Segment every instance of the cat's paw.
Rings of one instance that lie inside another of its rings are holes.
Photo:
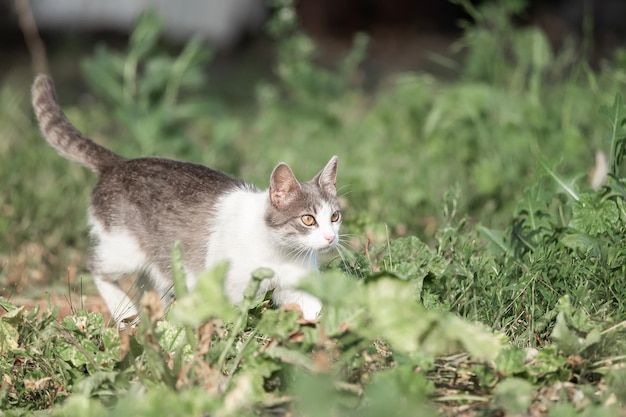
[[[322,302],[318,298],[313,296],[309,294],[302,294],[302,297],[298,303],[301,309],[304,320],[314,320],[318,317],[320,312],[322,308]]]
[[[283,288],[274,290],[273,299],[274,303],[279,306],[286,306],[290,304],[296,304],[300,309],[305,320],[313,320],[317,318],[322,308],[322,302],[317,297],[302,291],[289,288]]]

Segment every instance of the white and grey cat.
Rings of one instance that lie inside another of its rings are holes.
[[[119,285],[120,278],[135,273],[144,272],[165,301],[172,299],[171,253],[174,242],[180,240],[187,287],[193,288],[200,273],[225,260],[230,262],[224,290],[233,303],[240,303],[252,272],[259,267],[267,267],[275,272],[274,277],[262,283],[260,292],[274,289],[273,302],[278,305],[297,303],[306,319],[315,319],[323,306],[318,298],[294,288],[301,278],[317,268],[318,253],[334,248],[338,242],[338,234],[342,218],[336,195],[337,156],[333,156],[323,169],[309,182],[299,182],[287,164],[279,163],[271,173],[269,190],[262,191],[245,182],[204,166],[160,158],[127,159],[99,145],[82,135],[67,119],[58,104],[52,80],[48,75],[38,75],[32,87],[33,106],[42,132],[46,139],[61,155],[98,173],[99,179],[92,193],[88,213],[88,220],[95,243],[90,268],[99,291],[115,319],[119,321],[137,314],[136,302]]]

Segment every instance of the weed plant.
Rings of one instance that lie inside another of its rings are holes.
[[[623,415],[626,398],[624,365],[626,180],[623,171],[626,108],[621,100],[626,71],[618,59],[593,73],[570,46],[554,52],[539,29],[514,27],[510,17],[521,9],[518,0],[488,4],[477,11],[461,0],[475,20],[457,46],[466,50],[455,80],[442,81],[430,74],[405,74],[373,95],[353,81],[367,47],[367,37],[358,36],[352,51],[333,69],[317,66],[315,44],[297,29],[291,1],[280,0],[270,30],[278,39],[277,81],[260,84],[255,92],[256,112],[242,116],[205,92],[210,82],[203,68],[211,56],[199,40],[191,39],[177,55],[159,47],[160,22],[148,13],[139,22],[124,52],[101,46],[81,63],[85,78],[96,97],[83,98],[90,104],[63,105],[79,129],[126,156],[162,155],[209,164],[263,185],[276,160],[291,161],[304,176],[333,154],[340,154],[347,232],[363,245],[341,259],[332,260],[321,275],[310,277],[302,286],[325,302],[319,323],[304,322],[294,310],[270,308],[268,297],[254,297],[260,281],[273,273],[267,270],[256,271],[241,308],[232,307],[222,292],[225,265],[203,274],[195,291],[185,292],[179,249],[172,250],[177,302],[166,314],[149,293],[142,301],[144,316],[139,328],[120,332],[106,326],[102,314],[83,312],[61,318],[57,311],[29,310],[8,300],[16,282],[40,280],[58,281],[67,264],[83,265],[86,248],[84,206],[93,177],[54,154],[42,141],[30,116],[26,91],[7,81],[0,88],[0,129],[6,141],[0,141],[2,194],[0,224],[3,297],[0,302],[0,415],[165,416],[239,416],[256,415],[340,416],[489,415]],[[610,156],[607,184],[594,192],[584,178],[598,148]]]

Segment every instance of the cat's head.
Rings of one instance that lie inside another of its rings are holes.
[[[271,175],[269,193],[269,202],[265,217],[266,224],[281,245],[296,251],[324,251],[335,247],[339,238],[339,229],[342,217],[336,194],[337,157],[333,156],[323,169],[310,181],[301,183],[297,180],[289,166],[283,162],[276,166]]]

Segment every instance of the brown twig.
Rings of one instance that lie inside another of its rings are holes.
[[[40,36],[32,11],[29,0],[15,0],[15,6],[20,28],[24,36],[27,47],[30,53],[35,73],[49,73],[49,69],[45,46]]]

